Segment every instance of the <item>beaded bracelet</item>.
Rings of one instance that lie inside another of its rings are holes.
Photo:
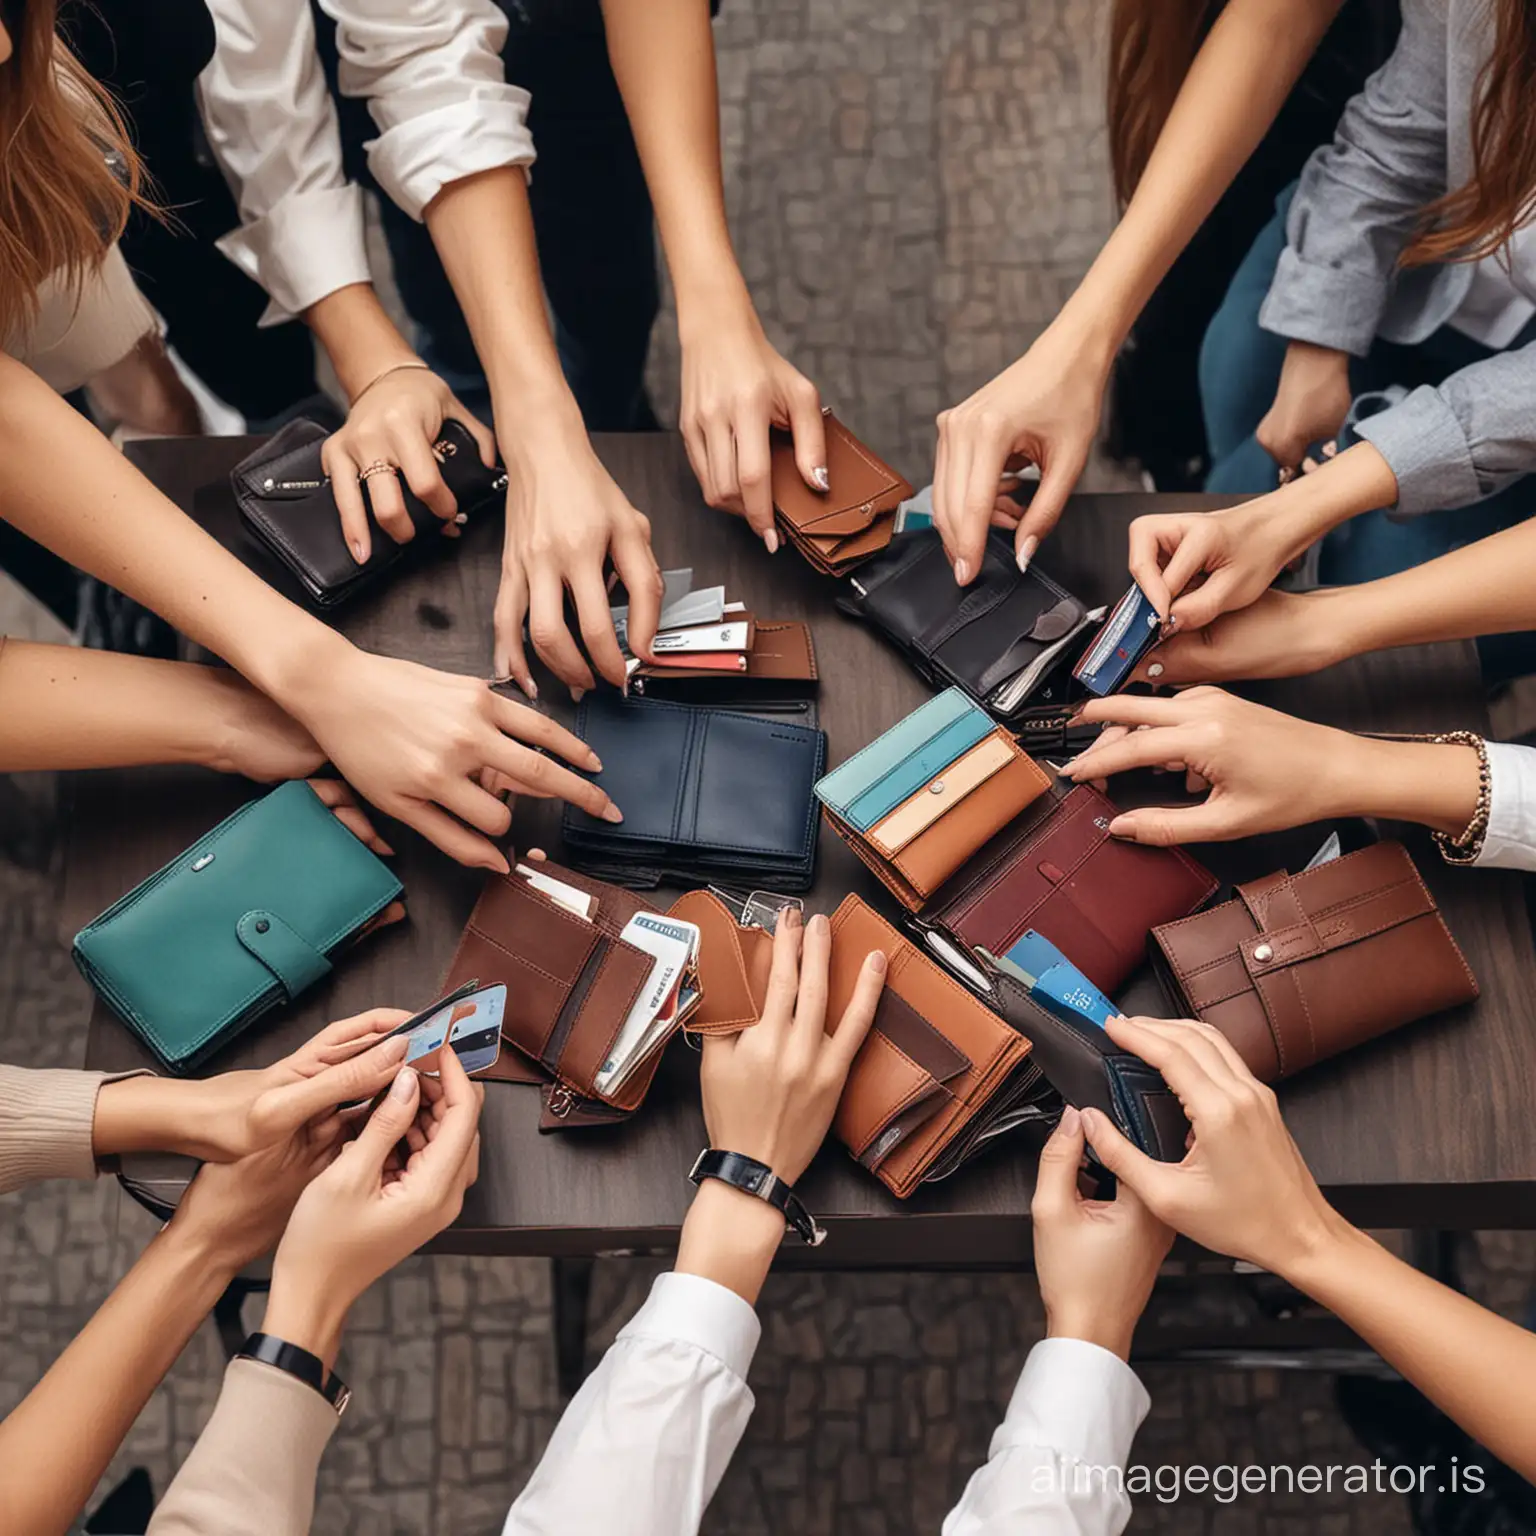
[[[1458,730],[1421,737],[1420,739],[1435,744],[1460,745],[1472,748],[1478,756],[1479,786],[1475,808],[1466,828],[1457,837],[1437,830],[1432,833],[1435,844],[1445,861],[1453,865],[1473,865],[1481,855],[1491,816],[1491,771],[1486,743],[1483,737],[1470,731]]]

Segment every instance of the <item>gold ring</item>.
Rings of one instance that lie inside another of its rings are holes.
[[[398,467],[388,462],[381,460],[375,460],[359,473],[358,479],[360,483],[367,480],[373,476],[382,473],[389,473],[398,475]]]

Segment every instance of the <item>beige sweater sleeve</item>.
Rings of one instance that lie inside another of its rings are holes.
[[[60,1069],[29,1069],[0,1065],[0,1194],[34,1181],[49,1178],[93,1179],[97,1172],[92,1149],[92,1132],[97,1093],[102,1083],[137,1074],[110,1074]]]
[[[231,1362],[213,1415],[167,1491],[150,1524],[148,1536],[305,1536],[310,1531],[319,1461],[339,1421],[336,1413],[315,1390],[285,1373],[248,1359]]]

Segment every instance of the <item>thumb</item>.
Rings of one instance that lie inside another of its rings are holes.
[[[799,386],[789,388],[787,404],[797,467],[802,478],[812,489],[823,493],[830,490],[825,425],[819,393],[808,381],[800,380]]]
[[[1064,1215],[1075,1207],[1078,1199],[1077,1180],[1084,1149],[1084,1135],[1079,1111],[1069,1106],[1064,1111],[1061,1118],[1041,1152],[1032,1212],[1037,1219]]]
[[[1148,1157],[1129,1142],[1100,1110],[1086,1109],[1081,1112],[1082,1126],[1088,1142],[1104,1167],[1135,1192],[1145,1205],[1157,1214],[1156,1190],[1167,1171],[1163,1165]]]
[[[414,1120],[420,1096],[420,1087],[417,1073],[411,1066],[401,1068],[390,1090],[361,1129],[353,1145],[354,1158],[371,1169],[381,1171],[389,1154],[403,1137]]]
[[[1041,479],[1028,505],[1024,510],[1015,535],[1015,546],[1020,570],[1024,569],[1040,544],[1054,529],[1084,469],[1086,458],[1076,452],[1059,458],[1053,455],[1042,467]]]

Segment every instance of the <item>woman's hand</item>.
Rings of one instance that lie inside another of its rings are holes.
[[[1069,1107],[1042,1151],[1031,1209],[1037,1274],[1047,1317],[1047,1336],[1085,1340],[1128,1359],[1134,1329],[1148,1301],[1160,1267],[1175,1234],[1152,1214],[1129,1186],[1122,1183],[1113,1201],[1086,1199],[1079,1191],[1078,1178],[1085,1142],[1079,1111]]]
[[[407,661],[380,657],[344,644],[326,665],[298,682],[288,702],[343,777],[377,809],[408,824],[459,862],[507,873],[507,861],[490,840],[507,833],[511,809],[482,783],[485,769],[499,776],[493,782],[521,794],[564,799],[595,816],[615,823],[623,817],[603,790],[557,763],[551,753],[594,773],[601,766],[589,747],[552,720],[493,691],[483,680],[442,673]]]
[[[332,1361],[348,1310],[367,1287],[450,1224],[462,1209],[464,1192],[477,1178],[483,1089],[469,1081],[455,1052],[442,1052],[438,1079],[429,1091],[413,1068],[401,1068],[390,1090],[352,1141],[303,1192],[276,1253],[264,1330]],[[403,1140],[410,1152],[402,1166],[394,1153]]]
[[[1283,1122],[1274,1092],[1254,1078],[1235,1050],[1217,1030],[1201,1022],[1115,1018],[1106,1027],[1114,1041],[1158,1069],[1181,1102],[1193,1130],[1192,1144],[1182,1162],[1173,1165],[1151,1159],[1131,1145],[1099,1110],[1081,1112],[1087,1139],[1101,1162],[1159,1220],[1207,1248],[1281,1274],[1347,1227],[1324,1199]]]
[[[1087,462],[1099,425],[1109,363],[1093,363],[1067,329],[1052,325],[1037,340],[1025,355],[963,402],[940,414],[933,486],[934,520],[961,586],[980,572],[989,525],[1005,520],[998,516],[998,487],[1006,469],[1028,462],[1038,465],[1042,477],[1014,532],[1019,568],[1025,568],[1042,540],[1052,531]]]
[[[457,506],[433,450],[445,420],[456,419],[475,437],[487,468],[497,462],[494,434],[475,418],[436,374],[414,363],[385,373],[362,391],[352,405],[346,424],[324,443],[321,463],[330,479],[348,546],[360,566],[373,552],[368,507],[384,532],[398,545],[410,542],[416,530],[406,510],[400,482],[402,475],[410,490],[443,521],[445,531],[456,529]],[[377,463],[394,467],[368,476],[366,498],[361,476]]]
[[[691,464],[708,505],[744,517],[772,554],[779,546],[770,479],[770,428],[775,427],[792,431],[797,468],[806,484],[821,494],[830,489],[821,402],[817,388],[786,361],[770,343],[749,303],[723,314],[714,310],[705,324],[697,315],[682,336],[682,393],[679,425]]]
[[[624,657],[615,634],[605,570],[608,559],[628,590],[629,612],[627,642],[632,654],[648,658],[660,611],[664,580],[651,548],[649,519],[633,507],[594,453],[578,418],[559,426],[530,430],[527,423],[516,424],[523,436],[506,441],[504,457],[509,477],[503,569],[494,612],[496,675],[513,678],[530,698],[538,697],[522,643],[525,618],[536,653],[575,694],[595,686],[592,671],[566,626],[565,597],[571,594],[587,655],[609,682],[621,687],[625,681]]]
[[[1280,467],[1282,483],[1301,466],[1308,447],[1315,442],[1337,440],[1354,398],[1349,376],[1350,357],[1347,352],[1292,340],[1288,347],[1275,400],[1255,431],[1258,442]]]

